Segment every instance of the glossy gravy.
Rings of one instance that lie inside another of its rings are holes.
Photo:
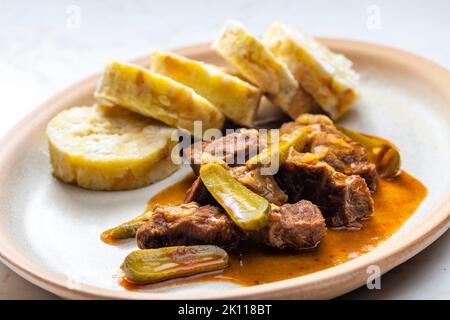
[[[345,230],[328,230],[324,238],[317,248],[303,251],[284,251],[251,245],[244,246],[234,253],[230,253],[230,266],[222,272],[197,276],[193,278],[180,279],[173,283],[180,283],[211,280],[230,281],[244,285],[253,285],[267,283],[308,274],[338,265],[370,251],[397,231],[416,210],[427,194],[427,190],[423,184],[410,175],[403,171],[399,176],[391,180],[380,179],[378,190],[373,196],[375,204],[375,212],[373,216],[362,222],[363,228],[357,231]],[[161,191],[149,200],[148,209],[151,210],[155,204],[179,204],[183,202],[186,191],[193,182],[193,176],[189,176],[181,181]]]

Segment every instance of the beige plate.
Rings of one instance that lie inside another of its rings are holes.
[[[323,39],[332,49],[345,54],[355,62],[355,67],[362,74],[363,98],[341,122],[354,128],[388,138],[395,142],[401,149],[404,168],[422,181],[429,188],[429,195],[419,209],[398,233],[370,253],[335,267],[309,275],[269,284],[243,288],[223,281],[162,288],[152,292],[126,291],[118,285],[113,275],[117,273],[121,261],[135,246],[115,247],[105,245],[98,240],[100,232],[141,212],[151,194],[179,179],[187,172],[186,167],[164,181],[143,189],[125,192],[93,192],[62,184],[50,176],[45,135],[46,123],[60,110],[73,106],[91,103],[98,75],[89,78],[69,88],[41,106],[15,127],[1,142],[0,161],[0,257],[8,266],[33,283],[65,298],[191,299],[216,298],[332,298],[365,284],[367,267],[376,263],[384,273],[415,255],[439,237],[449,227],[450,199],[450,176],[447,171],[450,160],[450,75],[448,71],[426,60],[405,52],[380,46],[344,40]],[[210,62],[221,62],[206,44],[178,50],[186,56]],[[147,57],[137,61],[147,65]]]

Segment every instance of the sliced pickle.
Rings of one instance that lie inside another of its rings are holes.
[[[293,148],[298,151],[301,152],[305,145],[307,138],[307,132],[304,128],[300,128],[280,136],[279,143],[274,143],[260,153],[249,159],[246,163],[247,168],[251,170],[262,167],[267,167],[273,165],[274,161],[278,161],[279,166],[285,162],[289,155],[289,151]]]
[[[363,134],[341,126],[337,126],[338,129],[354,141],[359,143],[364,146],[368,154],[369,158],[375,165],[380,176],[384,178],[389,178],[397,176],[401,170],[401,157],[398,148],[392,143],[387,140],[381,138]]]
[[[270,203],[264,198],[251,191],[239,182],[224,168],[220,164],[212,163],[201,165],[200,173],[200,177],[204,185],[220,205],[224,208],[236,225],[245,230],[257,230],[265,226],[267,222],[270,209]]]
[[[133,283],[142,284],[147,284],[206,272],[224,269],[228,266],[228,255],[224,250],[216,246],[210,245],[200,245],[196,246],[178,246],[153,249],[137,250],[129,254],[125,259],[121,267],[127,279]]]
[[[134,219],[124,223],[116,227],[109,229],[105,231],[101,234],[101,238],[105,243],[112,244],[120,240],[131,238],[135,237],[137,229],[141,226],[145,224],[150,218],[152,212],[149,211]]]

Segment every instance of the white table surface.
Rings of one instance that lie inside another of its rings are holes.
[[[166,1],[92,1],[87,0],[35,1],[1,0],[0,8],[0,137],[17,122],[38,105],[65,87],[98,71],[110,60],[128,60],[148,54],[152,49],[179,47],[209,41],[217,35],[223,22],[228,18],[240,20],[254,33],[261,34],[275,19],[299,26],[316,35],[356,39],[398,47],[426,57],[450,69],[450,1],[443,0],[413,1],[354,0],[328,1],[287,1],[238,0],[216,1],[212,0]],[[381,278],[381,290],[358,289],[342,298],[363,299],[369,298],[382,299],[450,299],[450,233],[449,232],[423,252]],[[35,286],[19,277],[0,262],[0,299],[53,299],[57,297]]]

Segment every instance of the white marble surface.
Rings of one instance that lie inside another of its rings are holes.
[[[285,21],[318,35],[357,39],[380,43],[405,49],[426,57],[450,69],[450,1],[443,0],[413,1],[353,0],[331,1],[254,1],[250,0],[204,1],[197,0],[183,1],[87,1],[49,1],[1,0],[0,6],[0,136],[35,107],[68,85],[102,69],[106,62],[113,59],[127,60],[144,55],[156,48],[170,48],[209,41],[217,34],[223,22],[228,18],[238,19],[247,25],[252,32],[261,33],[275,20]],[[450,299],[450,233],[448,233],[419,255],[382,277],[381,290],[359,289],[343,297],[355,299],[373,298],[378,299]],[[53,299],[57,297],[27,282],[0,263],[0,299]]]

